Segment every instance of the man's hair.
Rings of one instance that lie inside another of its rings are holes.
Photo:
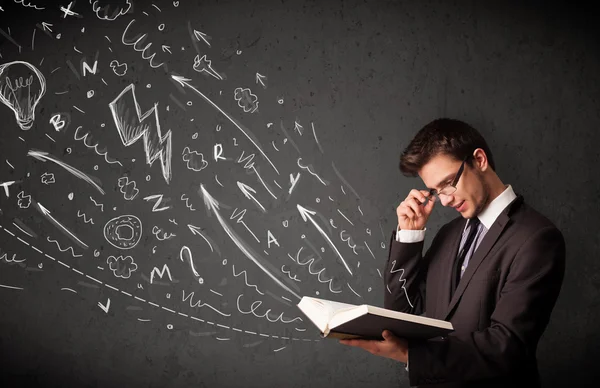
[[[468,155],[472,155],[475,149],[479,148],[483,149],[487,157],[489,166],[495,171],[495,165],[491,151],[482,135],[475,128],[464,122],[456,119],[444,118],[440,118],[432,121],[419,130],[419,131],[401,154],[399,167],[403,175],[411,177],[417,177],[418,171],[434,157],[440,155],[445,155],[461,162]],[[472,165],[472,158],[468,158],[466,163]]]

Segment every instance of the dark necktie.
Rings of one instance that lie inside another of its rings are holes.
[[[469,251],[477,233],[480,222],[479,217],[475,217],[470,220],[469,233],[461,250],[458,256],[455,261],[453,269],[452,288],[452,294],[455,291],[461,278],[461,267],[467,254]]]

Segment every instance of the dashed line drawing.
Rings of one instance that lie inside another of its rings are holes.
[[[19,287],[11,286],[0,284],[0,287],[9,289],[22,290],[25,288]]]
[[[70,288],[69,288],[64,287],[59,290],[63,290],[68,291],[78,294],[76,293],[78,292]]]
[[[23,233],[31,237],[36,238],[37,238],[37,234],[24,224],[20,219],[16,218],[15,218],[13,222],[13,225]]]
[[[143,138],[144,149],[146,157],[146,163],[151,166],[155,160],[160,159],[163,176],[168,185],[171,179],[171,131],[169,130],[163,136],[161,131],[158,114],[158,103],[156,103],[146,112],[142,114],[138,103],[136,97],[134,84],[129,84],[109,105],[112,115],[123,145],[127,147],[135,143],[141,138]],[[134,110],[137,114],[131,114]],[[148,119],[146,123],[143,122]]]
[[[57,240],[49,239],[51,238],[47,237],[47,241],[50,243],[55,243],[59,251],[64,252],[68,251],[70,250],[72,257],[75,258],[81,257],[84,255],[79,254],[75,254],[74,250],[72,246],[70,246],[64,249],[61,248]]]
[[[29,130],[33,125],[35,118],[35,109],[40,100],[44,95],[46,91],[46,80],[40,71],[34,66],[27,62],[21,61],[14,61],[0,65],[0,101],[14,112],[17,123],[22,130]]]

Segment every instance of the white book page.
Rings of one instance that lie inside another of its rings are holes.
[[[358,307],[355,305],[309,297],[303,297],[298,306],[313,322],[322,332],[327,331],[328,323],[332,316],[336,313],[340,311],[352,309]]]

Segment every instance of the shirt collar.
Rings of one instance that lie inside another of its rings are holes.
[[[499,195],[477,216],[483,225],[488,231],[497,218],[508,205],[517,197],[511,185],[508,184],[503,192]]]

